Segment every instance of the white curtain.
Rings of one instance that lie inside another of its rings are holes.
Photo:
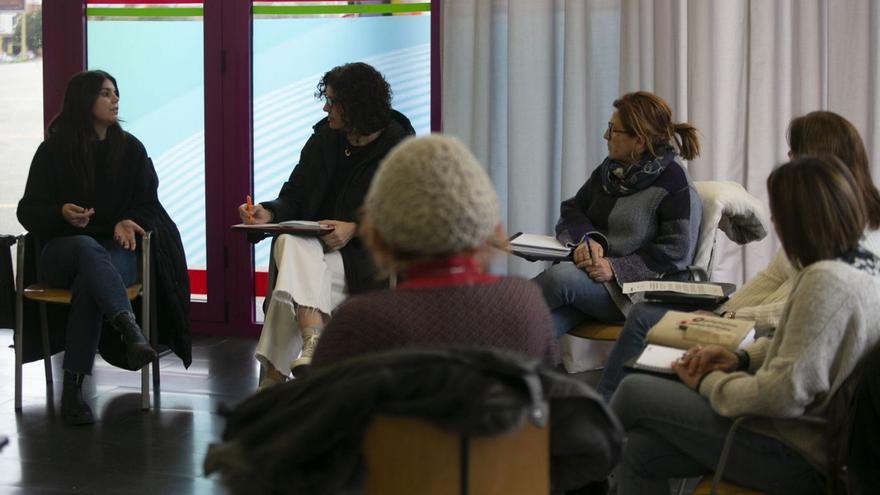
[[[571,196],[605,155],[603,133],[614,97],[632,90],[654,91],[670,103],[677,119],[693,123],[701,132],[702,155],[688,165],[694,180],[736,180],[766,203],[765,179],[774,166],[787,158],[786,127],[791,118],[820,108],[838,112],[856,125],[868,147],[875,179],[880,176],[880,1],[873,0],[570,0],[449,0],[443,3],[443,130],[461,137],[487,166],[500,194],[508,231],[552,232],[560,200]],[[779,246],[775,236],[742,249],[719,236],[715,279],[740,283],[764,267]],[[511,273],[531,275],[541,267],[504,259]]]
[[[443,130],[464,140],[487,167],[499,194],[503,219],[508,231],[551,232],[559,213],[559,201],[573,195],[605,155],[606,147],[602,137],[618,87],[618,2],[607,0],[491,0],[448,0],[443,3],[443,79]],[[509,257],[500,259],[498,269],[525,276],[535,275],[544,266]]]
[[[765,181],[773,167],[787,159],[786,127],[791,119],[814,110],[826,109],[841,113],[858,127],[870,151],[874,176],[878,178],[877,119],[878,34],[880,9],[876,0],[725,0],[703,1],[669,0],[622,0],[621,49],[620,93],[641,89],[653,91],[667,99],[676,111],[676,119],[691,121],[701,132],[703,153],[689,164],[690,174],[697,180],[735,180],[767,204]],[[741,248],[719,236],[715,279],[741,283],[763,268],[780,245],[773,234],[767,240]]]

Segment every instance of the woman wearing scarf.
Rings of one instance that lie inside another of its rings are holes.
[[[623,321],[633,301],[620,290],[623,283],[661,278],[672,279],[681,278],[694,257],[702,211],[700,199],[685,169],[675,158],[691,159],[700,154],[696,128],[686,123],[672,123],[671,109],[664,100],[649,92],[636,92],[624,95],[613,103],[614,108],[604,137],[608,143],[608,155],[573,198],[562,202],[560,218],[555,228],[557,239],[564,244],[576,245],[572,261],[556,264],[535,277],[553,316],[556,333],[559,337],[586,319],[608,322]]]

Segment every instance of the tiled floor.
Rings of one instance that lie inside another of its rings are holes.
[[[202,476],[201,463],[209,443],[218,439],[225,422],[216,412],[219,404],[235,404],[255,390],[258,369],[253,354],[256,342],[252,340],[198,336],[193,339],[193,364],[187,371],[174,355],[166,355],[161,360],[161,394],[155,407],[149,411],[140,410],[140,374],[117,369],[97,359],[92,379],[87,379],[83,392],[97,418],[92,426],[69,427],[58,418],[61,389],[61,354],[53,358],[55,383],[48,401],[42,361],[25,364],[23,410],[16,414],[13,403],[14,381],[14,356],[11,330],[0,329],[0,434],[9,436],[9,443],[0,452],[0,493],[45,494],[87,493],[102,494],[170,494],[177,495],[226,493],[218,483]]]

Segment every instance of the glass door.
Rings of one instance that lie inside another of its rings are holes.
[[[253,2],[249,0],[43,0],[46,50],[43,79],[48,82],[43,96],[47,119],[60,107],[62,90],[70,76],[84,68],[105,70],[117,78],[121,97],[120,112],[123,127],[141,140],[155,163],[160,180],[159,193],[161,201],[181,230],[192,290],[192,331],[251,336],[260,332],[260,304],[266,288],[265,275],[268,263],[268,241],[254,247],[229,227],[238,221],[236,208],[249,193],[258,201],[273,199],[296,163],[313,124],[323,116],[322,105],[313,95],[319,77],[333,66],[359,60],[372,64],[385,74],[394,92],[393,106],[408,116],[419,134],[439,128],[439,87],[431,81],[439,76],[437,0],[432,2],[400,1],[299,1]]]
[[[253,195],[256,201],[274,200],[299,159],[300,151],[312,133],[312,126],[325,116],[322,102],[314,97],[317,84],[324,73],[335,66],[358,61],[372,65],[384,75],[393,90],[392,106],[410,119],[418,135],[431,132],[431,3],[422,1],[375,2],[315,1],[253,1],[252,67],[253,119]],[[255,246],[253,257],[255,309],[255,321],[262,321],[261,303],[266,291],[266,273],[268,269],[270,241],[264,240]]]
[[[153,160],[159,179],[159,198],[180,231],[186,255],[195,314],[215,297],[208,288],[208,249],[206,220],[205,99],[205,70],[203,61],[205,50],[204,7],[201,1],[142,1],[138,3],[125,3],[103,0],[88,0],[86,7],[86,52],[87,68],[105,70],[117,79],[120,95],[120,116],[123,128],[142,141]]]

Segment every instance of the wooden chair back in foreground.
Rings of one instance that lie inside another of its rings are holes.
[[[547,495],[550,489],[549,446],[548,426],[538,427],[527,421],[513,431],[487,437],[468,436],[444,430],[425,420],[401,416],[377,415],[365,433],[363,450],[366,476],[365,495],[409,495],[415,493],[423,495]]]

